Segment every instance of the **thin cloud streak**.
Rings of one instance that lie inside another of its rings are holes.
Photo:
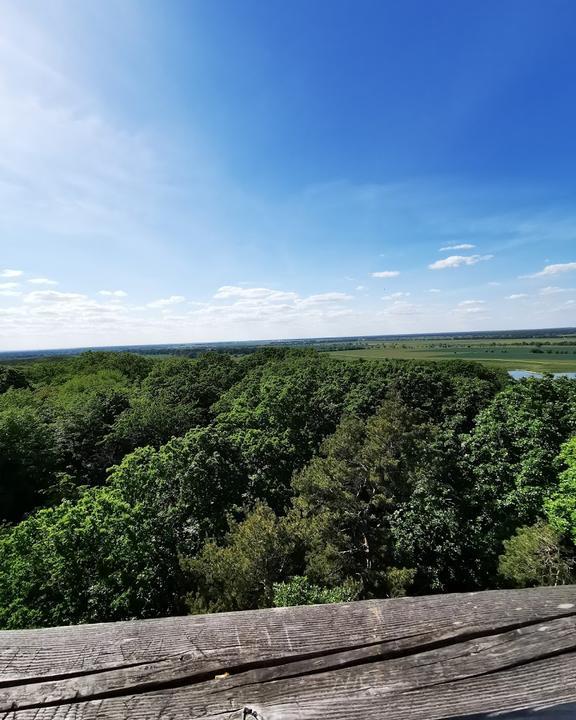
[[[383,279],[386,278],[392,278],[396,277],[400,275],[400,271],[394,270],[384,270],[386,271],[371,272],[371,277]]]
[[[463,266],[471,266],[483,261],[487,261],[493,258],[493,255],[473,255],[469,256],[453,255],[432,263],[428,266],[430,270],[441,270],[453,268],[457,268]]]
[[[546,277],[576,271],[576,262],[569,262],[567,263],[553,264],[545,266],[542,270],[533,274],[520,276],[524,278],[531,278]]]

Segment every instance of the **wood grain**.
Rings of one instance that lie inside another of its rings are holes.
[[[130,718],[265,720],[344,717],[438,719],[474,714],[533,709],[543,705],[565,707],[576,700],[576,587],[567,586],[514,591],[498,591],[267,610],[0,633],[0,709],[5,720],[121,719]]]

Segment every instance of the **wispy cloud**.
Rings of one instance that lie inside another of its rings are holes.
[[[412,294],[409,292],[395,292],[388,295],[382,297],[383,300],[397,300],[401,298],[408,297]]]
[[[171,306],[179,304],[185,302],[185,296],[173,295],[166,298],[161,298],[151,302],[147,303],[147,308],[158,309],[165,308]]]
[[[384,271],[372,272],[370,277],[379,278],[391,278],[396,277],[400,275],[400,271],[392,270],[386,270]]]
[[[127,297],[128,293],[122,290],[100,290],[97,294],[104,296],[119,298]]]
[[[453,255],[431,263],[428,267],[432,270],[441,270],[451,268],[457,268],[457,267],[474,265],[480,262],[489,260],[493,258],[493,255],[473,255],[469,256]]]
[[[251,288],[236,286],[223,286],[215,293],[214,298],[219,300],[224,299],[230,299],[234,298],[244,300],[265,300],[273,302],[280,302],[294,300],[297,298],[297,293],[274,290],[269,288],[257,287]]]
[[[468,314],[477,315],[486,313],[486,302],[483,300],[477,300],[471,299],[459,302],[457,306],[454,310],[455,313],[460,314]]]
[[[462,244],[457,244],[445,246],[439,248],[439,252],[458,250],[470,250],[476,247],[474,244],[466,243],[460,243]]]
[[[529,297],[529,295],[525,293],[515,293],[517,294],[512,294],[505,297],[506,300],[516,300],[525,298]]]
[[[326,293],[314,294],[301,299],[297,299],[297,304],[302,305],[320,305],[328,303],[338,303],[353,300],[353,296],[342,292],[328,292]]]
[[[382,315],[392,315],[405,316],[418,315],[422,313],[422,306],[402,300],[396,300],[387,308],[380,313]]]
[[[50,279],[41,277],[32,278],[28,279],[28,283],[36,285],[53,286],[58,285],[57,281]]]
[[[154,173],[151,149],[141,133],[128,131],[118,125],[98,98],[62,59],[75,43],[63,43],[56,17],[59,11],[53,5],[54,23],[35,21],[34,13],[15,1],[2,7],[2,41],[0,45],[0,62],[3,72],[0,88],[0,158],[0,203],[3,209],[0,224],[19,232],[32,230],[80,235],[97,233],[122,237],[121,233],[133,232],[142,204],[138,202],[138,194],[146,192]],[[79,10],[67,14],[71,29],[83,12]],[[87,55],[81,58],[85,68],[91,59]]]
[[[24,296],[24,303],[34,304],[47,303],[52,304],[56,303],[61,304],[71,304],[84,301],[88,299],[86,295],[78,293],[61,292],[52,290],[43,290],[39,291],[34,291]]]
[[[576,292],[576,289],[572,288],[563,288],[555,286],[547,286],[539,290],[539,295],[546,296],[572,292]]]
[[[531,278],[551,276],[561,274],[568,272],[576,271],[576,262],[569,262],[567,263],[553,264],[545,266],[542,270],[533,274],[529,275],[521,276],[527,278]]]
[[[22,270],[9,269],[5,269],[1,271],[0,272],[0,277],[5,278],[14,278],[22,276],[24,274]]]

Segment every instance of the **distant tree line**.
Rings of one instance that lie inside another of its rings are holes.
[[[90,352],[74,357],[0,367],[0,628],[19,628],[367,598],[570,582],[576,574],[576,383],[563,377],[511,381],[505,374],[471,362],[341,361],[309,349],[272,347],[238,357],[212,352],[194,359],[145,357],[132,353]]]

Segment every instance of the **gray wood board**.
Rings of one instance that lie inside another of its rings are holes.
[[[259,720],[334,718],[350,717],[424,720],[555,707],[555,712],[569,712],[569,703],[576,703],[576,586],[469,593],[161,619],[0,633],[0,708],[6,720],[71,720],[141,718]]]

